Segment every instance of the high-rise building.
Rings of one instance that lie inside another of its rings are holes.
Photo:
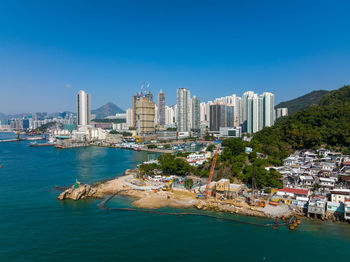
[[[166,106],[165,113],[166,111],[165,118],[165,124],[171,126],[169,125],[174,125],[175,121],[175,116],[174,109],[175,108],[171,107]]]
[[[147,97],[141,97],[137,99],[136,104],[136,129],[138,134],[140,135],[154,133],[155,131],[155,105],[153,101],[152,101]]]
[[[280,118],[281,117],[288,116],[288,108],[277,108],[276,111],[276,119]]]
[[[269,127],[273,125],[274,123],[274,96],[273,94],[268,92],[264,92],[262,95],[263,105],[263,127]]]
[[[130,108],[126,110],[126,124],[128,128],[133,126],[133,109]]]
[[[243,94],[241,102],[242,106],[243,131],[252,134],[266,127],[272,126],[274,123],[274,94],[266,92],[261,95],[260,96],[251,91],[248,91]]]
[[[158,95],[158,117],[159,121],[158,121],[160,126],[164,126],[166,124],[165,115],[166,114],[165,110],[165,94],[164,94],[161,89]]]
[[[242,112],[243,128],[244,132],[251,134],[256,132],[259,131],[260,126],[259,123],[259,111],[261,112],[261,110],[259,110],[259,104],[261,105],[261,101],[259,102],[259,96],[253,92],[252,91],[248,91],[243,94],[242,99]]]
[[[136,93],[133,97],[133,102],[132,106],[133,104],[132,110],[133,114],[132,112],[133,116],[132,121],[132,126],[135,130],[137,126],[136,125],[137,121],[136,116],[136,104],[137,100],[141,97],[139,93]]]
[[[210,105],[210,126],[209,124],[210,131],[214,132],[218,132],[220,129],[220,127],[224,126],[225,118],[225,106],[220,104],[212,104],[214,105]]]
[[[215,132],[221,131],[220,130],[220,128],[225,127],[233,127],[234,125],[234,106],[222,104],[213,104],[215,105],[210,105],[210,131]]]
[[[190,91],[185,88],[179,88],[177,91],[177,113],[176,118],[177,130],[180,132],[189,132],[191,127],[191,106]]]
[[[91,104],[90,95],[85,92],[86,91],[80,90],[77,96],[77,124],[81,126],[88,125],[90,124],[91,118]]]
[[[192,129],[199,132],[200,128],[200,103],[199,99],[195,96],[193,96],[192,101]]]

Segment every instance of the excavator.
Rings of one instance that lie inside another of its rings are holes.
[[[174,177],[161,189],[164,191],[168,191],[172,188],[173,180],[174,182]]]

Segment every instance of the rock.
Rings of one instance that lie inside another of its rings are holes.
[[[75,187],[73,186],[70,188],[61,193],[58,197],[59,200],[70,199],[75,200],[84,199],[88,197],[102,198],[104,197],[103,193],[94,188],[87,184],[83,185],[82,185],[77,188],[73,188]]]

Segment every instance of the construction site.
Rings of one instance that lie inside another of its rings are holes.
[[[194,208],[205,211],[216,211],[237,214],[261,217],[269,217],[274,219],[289,218],[294,216],[294,213],[285,205],[274,206],[270,205],[268,200],[269,196],[256,196],[253,190],[248,189],[244,184],[232,184],[228,179],[222,179],[216,182],[212,181],[213,172],[215,167],[216,159],[219,147],[217,148],[212,163],[209,177],[207,181],[199,178],[191,177],[194,181],[193,186],[187,187],[185,183],[186,177],[176,176],[167,176],[160,173],[158,175],[150,176],[142,175],[138,168],[126,171],[124,176],[101,183],[97,183],[90,188],[82,186],[65,190],[59,197],[60,201],[68,198],[76,200],[85,198],[89,196],[97,196],[112,195],[100,204],[100,208],[109,209],[106,205],[109,200],[118,195],[128,196],[135,199],[132,204],[136,208],[118,209],[120,211],[133,211],[140,212],[163,213],[155,210],[163,207],[180,208]],[[188,212],[186,214],[198,215],[196,213]]]

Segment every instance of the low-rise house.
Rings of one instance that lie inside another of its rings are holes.
[[[350,199],[345,199],[344,206],[344,218],[347,222],[348,221],[350,220]]]
[[[215,194],[216,198],[220,199],[222,198],[226,198],[230,199],[235,197],[238,195],[240,188],[241,190],[241,185],[237,184],[234,184],[230,183],[229,179],[220,179],[220,180],[216,182],[215,190]]]
[[[312,215],[315,217],[320,216],[322,220],[324,218],[326,209],[326,203],[325,199],[317,198],[314,199],[310,200],[308,204],[308,218],[311,214]]]
[[[342,203],[338,203],[330,201],[327,201],[327,212],[334,213],[342,214],[344,211],[344,204]]]
[[[299,186],[306,187],[312,187],[312,186],[314,183],[314,178],[311,176],[306,176],[302,175],[304,176],[299,176],[299,178],[298,182]]]
[[[350,157],[348,156],[347,156],[343,158],[342,165],[345,166],[350,166]]]
[[[298,162],[300,161],[295,157],[291,157],[291,156],[287,158],[283,161],[283,165],[286,166],[291,166],[289,167],[293,166]]]
[[[345,201],[345,199],[349,199],[350,197],[350,189],[335,189],[331,190],[331,202],[340,203],[344,203]]]
[[[321,165],[321,171],[324,173],[332,174],[331,173],[336,166],[335,163],[331,162],[322,162]]]
[[[307,198],[309,195],[309,190],[296,188],[291,188],[285,187],[287,188],[284,188],[277,190],[276,194],[279,196],[288,197],[294,199],[295,199],[298,197],[302,197]]]
[[[319,177],[318,179],[318,183],[322,188],[326,188],[330,189],[334,188],[335,184],[335,180],[332,178]]]

